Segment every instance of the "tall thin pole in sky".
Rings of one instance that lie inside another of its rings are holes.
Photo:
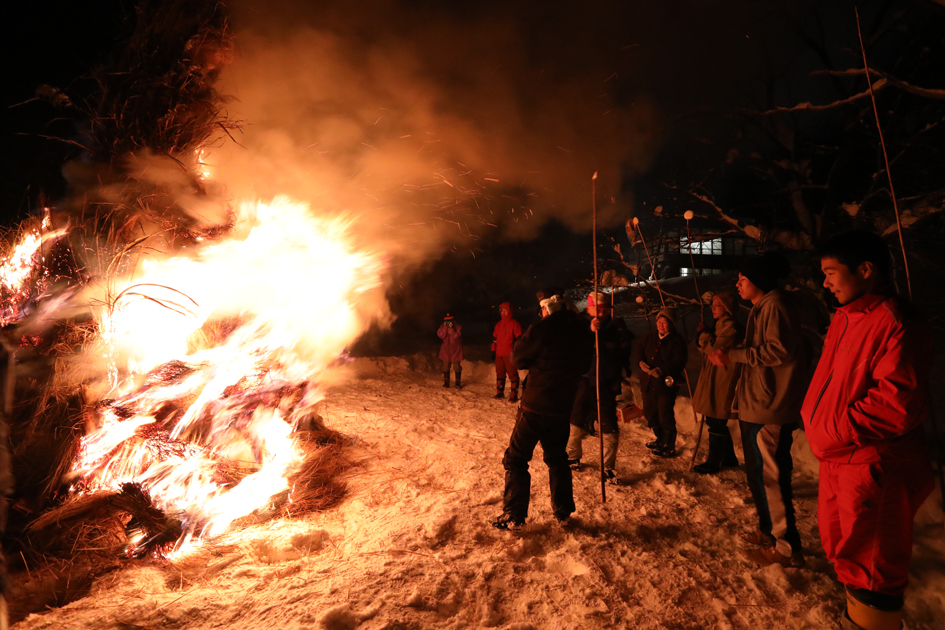
[[[595,330],[595,395],[597,406],[598,432],[600,447],[600,474],[602,502],[606,504],[606,481],[604,465],[604,454],[603,431],[601,416],[600,395],[600,379],[599,330]],[[593,297],[595,304],[595,318],[599,317],[598,290],[597,241],[597,185],[598,171],[592,175],[592,193],[593,227],[592,231],[593,253],[594,291]]]
[[[910,273],[906,249],[904,243],[901,219],[891,174],[890,165],[882,131],[868,65],[861,30],[858,9],[854,7],[856,18],[859,42],[876,124],[885,163],[885,167],[894,209],[896,220],[898,235],[902,252],[909,299],[913,299]]]

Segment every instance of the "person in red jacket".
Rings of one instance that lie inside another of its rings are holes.
[[[896,297],[890,289],[891,259],[886,243],[877,235],[857,230],[826,241],[819,253],[826,286],[840,303],[829,328],[822,354],[801,411],[810,448],[819,461],[818,523],[822,545],[846,591],[846,611],[840,623],[844,629],[886,630],[899,629],[912,549],[913,520],[917,511],[934,487],[931,459],[920,427],[927,413],[932,341],[929,330],[910,305]]]
[[[500,320],[496,325],[494,331],[494,340],[491,348],[495,353],[496,387],[496,394],[493,398],[500,399],[504,397],[505,382],[508,374],[511,387],[509,401],[513,403],[518,401],[519,376],[511,361],[512,351],[515,343],[522,335],[521,325],[512,317],[511,306],[507,301],[499,305]]]

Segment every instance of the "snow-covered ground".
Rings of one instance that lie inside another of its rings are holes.
[[[492,399],[494,375],[490,364],[465,364],[465,389],[442,389],[442,377],[424,359],[358,359],[359,378],[330,392],[322,413],[328,425],[352,437],[357,465],[350,474],[348,498],[336,509],[293,521],[277,520],[232,533],[198,563],[164,566],[152,561],[133,564],[97,581],[88,597],[17,623],[16,630],[204,628],[371,630],[495,627],[513,630],[590,628],[691,629],[835,629],[843,595],[820,548],[816,530],[816,467],[801,433],[796,444],[796,501],[807,558],[806,568],[758,567],[743,559],[737,533],[754,527],[753,508],[741,469],[705,477],[687,471],[695,437],[688,399],[679,400],[681,457],[669,461],[651,457],[643,445],[651,435],[640,420],[623,424],[617,469],[627,486],[608,486],[605,504],[594,467],[575,474],[576,524],[564,529],[556,525],[550,511],[547,470],[538,451],[533,463],[532,504],[527,530],[519,536],[496,530],[487,522],[500,513],[504,473],[500,462],[514,421],[515,405]],[[912,630],[945,628],[945,522],[937,492],[920,514],[906,618]],[[596,442],[588,444],[585,462],[598,464]]]

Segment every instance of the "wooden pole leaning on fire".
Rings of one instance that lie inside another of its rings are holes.
[[[632,221],[643,244],[644,248],[651,271],[654,275],[655,285],[659,294],[662,307],[666,308],[664,297],[659,285],[659,280],[655,276],[655,268],[647,248],[644,236],[640,227],[638,218],[634,217]],[[692,391],[688,374],[688,370],[684,368],[684,375],[690,400],[692,400]],[[667,377],[667,385],[672,385],[671,377]]]
[[[686,222],[687,234],[687,247],[691,264],[691,271],[696,293],[696,296],[700,303],[700,315],[701,321],[704,325],[705,320],[704,315],[704,307],[698,285],[697,278],[697,272],[692,251],[692,242],[689,224],[690,220],[694,217],[694,213],[690,209],[684,212],[684,218]],[[689,470],[693,469],[695,464],[696,458],[701,445],[701,441],[704,429],[705,419],[704,414],[700,414],[697,438],[690,463]],[[688,386],[688,374],[686,377]]]
[[[600,475],[602,502],[606,504],[606,480],[604,464],[604,452],[603,429],[600,400],[600,382],[599,329],[595,329],[594,333],[595,343],[595,397],[597,408],[598,433],[600,450]],[[592,175],[592,203],[593,227],[592,231],[594,290],[595,313],[594,318],[598,318],[598,277],[597,254],[597,185],[598,171]]]

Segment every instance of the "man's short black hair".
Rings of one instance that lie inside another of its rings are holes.
[[[819,259],[833,258],[848,267],[851,272],[855,271],[863,262],[870,262],[875,268],[880,279],[890,279],[892,271],[892,261],[889,247],[881,237],[871,232],[863,230],[854,230],[830,238],[819,247],[817,252]]]

